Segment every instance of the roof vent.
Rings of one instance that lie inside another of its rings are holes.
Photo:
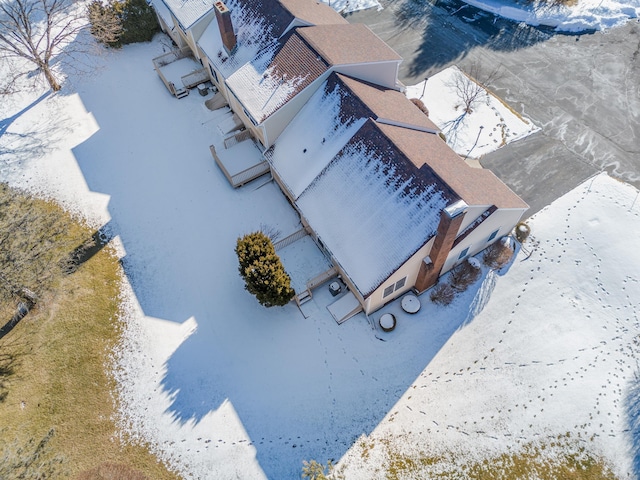
[[[216,17],[218,24],[222,41],[226,51],[230,55],[236,47],[236,36],[234,32],[231,17],[231,13],[223,1],[216,1],[214,4]]]

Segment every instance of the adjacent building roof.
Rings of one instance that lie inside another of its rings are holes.
[[[330,65],[347,65],[361,63],[373,63],[394,61],[399,62],[403,59],[364,24],[347,24],[320,25],[298,29],[301,35]]]
[[[416,106],[401,92],[391,89],[382,87],[365,82],[353,79],[347,76],[338,74],[338,76],[342,83],[370,109],[371,115],[375,120],[392,122],[399,125],[411,126],[416,128],[438,133],[439,128]]]
[[[279,0],[283,7],[290,12],[292,16],[309,25],[338,24],[344,24],[348,23],[343,17],[332,8],[326,4],[318,1]]]
[[[239,68],[256,58],[258,54],[267,50],[274,52],[277,47],[278,39],[284,34],[294,18],[292,14],[282,6],[278,0],[262,0],[258,1],[244,0],[229,0],[225,2],[230,11],[231,18],[237,41],[237,46],[230,56],[225,49],[221,38],[218,24],[216,20],[211,21],[198,41],[199,45],[214,66],[225,78],[229,78]]]
[[[302,39],[298,33],[294,30],[285,35],[278,43],[277,49],[266,49],[254,60],[238,69],[234,74],[227,79],[227,84],[232,90],[256,123],[260,123],[275,111],[309,85],[328,70],[328,64]]]
[[[329,164],[298,197],[297,203],[303,215],[363,296],[370,294],[431,238],[436,234],[441,212],[446,206],[457,200],[454,194],[433,175],[424,175],[381,131],[376,123],[369,118]]]
[[[212,11],[214,0],[157,0],[158,3],[163,2],[172,13],[185,30],[194,25],[197,21],[210,11]]]

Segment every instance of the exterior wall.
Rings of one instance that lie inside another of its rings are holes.
[[[244,108],[231,89],[226,86],[226,97],[230,106],[236,115],[240,118],[247,129],[251,130],[254,135],[262,144],[265,148],[269,147],[266,143],[265,134],[262,127],[253,123],[250,117],[244,112]]]
[[[397,78],[399,65],[399,61],[391,61],[389,62],[365,63],[360,64],[335,66],[333,70],[340,73],[393,89],[398,89]]]
[[[322,75],[300,92],[293,98],[283,105],[266,119],[262,123],[265,133],[265,147],[267,148],[274,144],[276,140],[297,114],[304,106],[312,95],[316,92],[319,87],[326,79],[330,75],[331,71],[329,70]]]
[[[471,224],[491,206],[487,205],[480,206],[476,205],[472,205],[467,207],[465,216],[459,230],[458,235],[462,232]]]
[[[499,209],[494,212],[461,242],[451,250],[443,267],[442,272],[443,274],[452,268],[462,260],[458,256],[467,248],[469,248],[468,252],[463,259],[476,254],[510,232],[522,217],[527,209]],[[490,242],[488,240],[492,233],[497,230],[498,232]]]
[[[201,18],[188,30],[190,34],[191,40],[193,43],[193,47],[192,49],[196,58],[203,58],[200,53],[200,49],[196,47],[197,42],[200,38],[212,20],[215,19],[215,15],[213,9]]]
[[[379,309],[391,301],[399,297],[414,287],[423,259],[429,255],[435,239],[435,237],[431,239],[408,260],[377,289],[371,294],[367,298],[364,305],[366,314],[372,313]],[[393,285],[406,276],[405,285],[387,297],[383,297],[384,291],[387,287]]]

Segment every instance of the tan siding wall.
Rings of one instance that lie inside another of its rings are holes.
[[[362,80],[374,83],[394,89],[397,88],[396,82],[399,62],[393,61],[391,62],[384,62],[363,64],[335,66],[333,70]]]
[[[327,71],[304,89],[293,98],[266,119],[263,123],[268,143],[267,148],[274,144],[276,140],[297,114],[304,106],[312,95],[316,92],[319,87],[326,79],[329,75],[331,71]]]
[[[369,314],[376,311],[387,303],[405,293],[414,287],[422,261],[428,255],[435,239],[433,238],[428,242],[406,262],[386,281],[367,298],[365,312]],[[383,290],[406,276],[407,278],[405,286],[387,297],[383,297]]]
[[[470,247],[467,256],[471,256],[476,254],[490,245],[494,241],[511,232],[516,223],[519,221],[526,210],[524,209],[499,209],[492,214],[459,244],[451,250],[442,270],[444,274],[459,262],[458,258],[460,254],[465,248]],[[495,230],[499,230],[497,234],[491,242],[486,241]]]

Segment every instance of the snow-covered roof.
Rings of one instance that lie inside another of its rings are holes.
[[[293,197],[297,198],[322,171],[364,123],[367,117],[359,112],[349,111],[344,104],[346,99],[345,92],[341,85],[335,81],[334,74],[314,94],[267,153],[273,167]]]
[[[329,69],[327,63],[314,52],[299,35],[296,31],[292,31],[279,41],[276,48],[269,48],[260,53],[257,58],[241,67],[227,79],[227,84],[256,122],[260,123],[275,111],[309,85]]]
[[[441,210],[458,199],[434,176],[426,175],[404,156],[382,132],[374,121],[368,119],[338,154],[302,193],[296,203],[318,236],[364,297],[373,291],[436,233]]]
[[[153,0],[152,5],[155,10],[169,28],[174,28],[174,23],[171,14],[168,8],[162,0]]]
[[[294,18],[277,0],[262,0],[258,2],[254,2],[247,0],[229,0],[224,2],[230,11],[231,19],[238,44],[230,56],[223,45],[217,20],[210,22],[203,34],[197,42],[215,67],[225,78],[229,78],[239,68],[255,59],[259,53],[277,47],[277,41],[291,23]]]
[[[180,24],[186,29],[190,28],[194,24],[208,12],[213,8],[214,0],[162,0],[166,6],[173,14]]]

